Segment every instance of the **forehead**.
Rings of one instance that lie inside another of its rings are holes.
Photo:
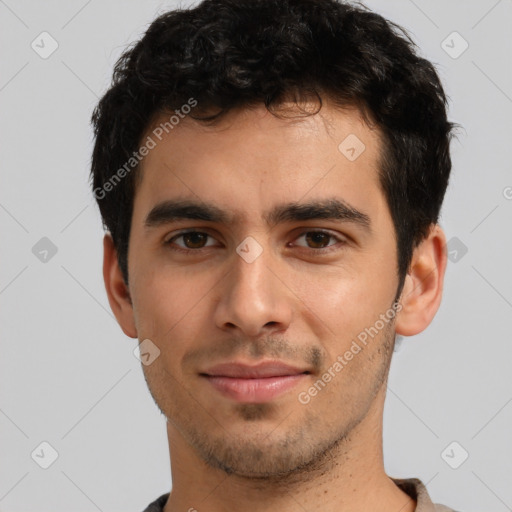
[[[380,131],[368,126],[356,108],[340,109],[325,101],[317,114],[305,116],[288,108],[285,119],[273,115],[263,105],[233,110],[211,126],[184,116],[178,123],[170,124],[168,113],[156,118],[144,136],[152,138],[154,146],[142,161],[135,199],[135,208],[143,205],[146,210],[157,203],[175,197],[188,198],[213,204],[230,205],[233,211],[252,213],[270,210],[272,206],[286,200],[297,203],[312,197],[339,195],[340,199],[352,205],[363,202],[374,194],[376,201],[379,193],[378,174],[381,146]]]

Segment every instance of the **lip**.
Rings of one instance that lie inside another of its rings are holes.
[[[238,402],[249,403],[264,403],[278,397],[294,387],[310,373],[309,371],[279,362],[272,361],[260,363],[256,365],[248,365],[240,363],[225,363],[214,366],[199,375],[204,378],[219,392],[226,397]]]

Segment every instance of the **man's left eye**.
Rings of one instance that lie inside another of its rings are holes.
[[[315,249],[323,249],[335,245],[336,242],[344,242],[344,240],[328,232],[317,230],[312,231],[308,231],[301,234],[297,239],[304,238],[306,242],[308,248]],[[333,244],[329,244],[329,239],[333,239],[335,243]]]

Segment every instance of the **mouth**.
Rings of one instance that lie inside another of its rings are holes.
[[[206,379],[215,390],[224,396],[240,403],[265,403],[289,391],[309,375],[310,371],[274,361],[260,363],[252,366],[240,363],[226,363],[217,365],[199,374],[202,378]]]

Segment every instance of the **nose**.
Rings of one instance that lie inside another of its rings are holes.
[[[279,275],[278,265],[272,265],[270,250],[266,248],[254,261],[249,262],[235,253],[231,271],[226,274],[218,289],[219,294],[214,317],[215,323],[221,330],[238,331],[248,337],[255,337],[272,332],[285,331],[290,324],[292,313],[292,304],[293,292],[284,284],[286,280],[283,275]]]

